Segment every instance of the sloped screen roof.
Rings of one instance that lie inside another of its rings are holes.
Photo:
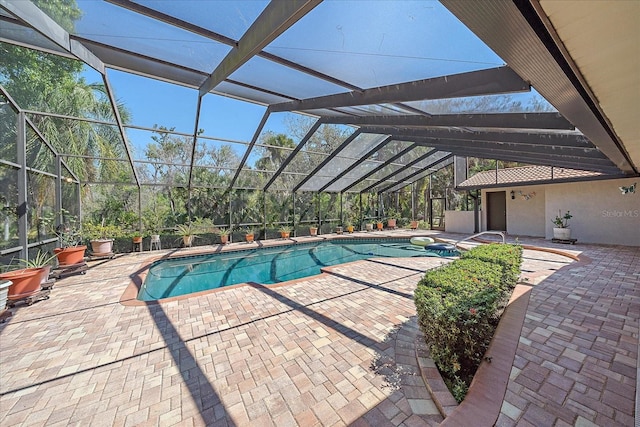
[[[31,3],[0,0],[1,40],[81,60],[99,72],[117,96],[126,98],[125,89],[143,85],[130,83],[136,79],[151,79],[184,91],[184,97],[171,88],[157,101],[151,101],[165,90],[147,90],[147,111],[135,111],[126,123],[115,116],[113,124],[120,127],[135,169],[144,170],[144,160],[135,150],[135,132],[151,132],[152,122],[142,122],[150,113],[176,107],[186,116],[182,130],[196,145],[191,156],[185,156],[183,168],[216,168],[227,176],[230,188],[243,188],[321,191],[395,191],[450,163],[454,155],[479,157],[592,171],[612,175],[634,172],[626,159],[605,154],[593,140],[580,131],[509,66],[510,58],[501,58],[440,2],[410,1],[190,1],[76,1],[83,15],[71,25],[53,20]],[[292,146],[263,147],[263,135],[279,132],[276,118],[284,114],[299,117],[299,135],[287,135],[294,141]],[[236,161],[224,166],[216,165],[209,157],[196,155],[198,141],[208,148],[227,145]],[[270,149],[270,161],[256,164],[257,154]],[[226,136],[223,125],[238,119],[238,126]],[[229,120],[215,123],[215,118],[233,109]],[[336,129],[327,143],[327,127]],[[189,185],[198,185],[191,173]]]

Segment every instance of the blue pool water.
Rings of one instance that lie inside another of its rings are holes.
[[[262,284],[271,284],[319,274],[322,267],[371,258],[390,257],[411,257],[438,256],[421,247],[410,244],[408,240],[339,240],[289,245],[270,248],[238,251],[186,257],[157,261],[151,266],[138,296],[138,300],[149,301],[176,296],[247,282],[256,282]]]

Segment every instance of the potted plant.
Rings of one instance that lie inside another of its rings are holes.
[[[420,226],[420,222],[424,220],[424,219],[423,215],[418,215],[418,218],[410,221],[410,228],[414,230],[417,230]]]
[[[228,244],[229,242],[229,236],[231,235],[232,229],[223,227],[221,228],[216,228],[215,233],[220,237],[221,243],[222,244]]]
[[[7,298],[9,300],[19,300],[36,294],[40,291],[43,280],[46,280],[45,276],[46,272],[44,268],[22,268],[6,272],[0,274],[0,280],[6,280],[12,282],[8,289]]]
[[[555,239],[565,240],[569,240],[571,237],[571,231],[568,225],[568,223],[572,216],[568,210],[563,216],[559,210],[557,215],[552,221],[553,225],[554,223],[553,234]]]
[[[345,223],[345,227],[348,233],[353,233],[354,231],[354,227],[352,223],[348,221],[346,222]]]
[[[76,216],[70,215],[68,211],[61,209],[59,216],[63,221],[52,229],[60,242],[60,247],[54,248],[54,253],[57,258],[59,267],[69,266],[82,263],[84,260],[85,251],[88,246],[79,244],[83,241],[82,231]],[[55,222],[52,215],[44,221],[51,226]]]
[[[184,224],[180,224],[175,226],[175,230],[178,235],[182,237],[184,247],[191,247],[193,243],[193,240],[197,237],[196,232],[195,226],[191,223]]]
[[[336,226],[336,234],[343,234],[343,227],[341,226]]]
[[[142,242],[143,238],[142,233],[136,230],[131,235],[133,249],[131,250],[134,251],[138,250],[141,252],[143,251]]]
[[[6,299],[13,301],[22,299],[37,294],[41,289],[42,284],[48,280],[51,267],[51,262],[56,256],[49,256],[45,253],[39,251],[35,258],[28,260],[19,260],[18,268],[0,274],[0,281],[9,281],[10,285],[7,291]],[[0,309],[4,309],[4,305],[1,305]]]
[[[309,227],[309,232],[311,236],[317,236],[318,228],[316,225],[313,225]]]
[[[383,221],[381,220],[380,219],[377,223],[377,230],[380,231],[383,229]]]
[[[254,241],[254,237],[255,231],[251,228],[246,228],[244,232],[245,234],[245,239],[247,243],[250,243]]]
[[[41,283],[45,283],[48,279],[50,274],[52,265],[52,261],[56,258],[56,255],[50,255],[46,252],[38,251],[37,255],[33,259],[28,260],[20,259],[20,265],[26,269],[33,268],[40,268],[44,270],[42,278]]]
[[[85,225],[83,229],[90,241],[92,251],[94,255],[111,254],[113,249],[113,236],[111,233],[113,227],[106,226],[104,218],[103,217],[100,224],[95,224],[89,223]]]
[[[287,225],[284,225],[280,227],[279,231],[282,239],[286,239],[290,238],[291,229],[292,228]]]
[[[388,211],[387,222],[387,227],[390,229],[395,229],[397,226],[397,219],[399,218],[399,214],[393,209],[389,209]]]
[[[365,230],[368,231],[373,231],[373,223],[366,223],[365,226]]]
[[[143,214],[142,219],[144,226],[145,231],[150,235],[151,241],[160,241],[160,233],[164,227],[165,216],[161,212],[156,209],[147,209]]]

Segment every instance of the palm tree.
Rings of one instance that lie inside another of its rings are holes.
[[[294,141],[285,134],[275,134],[271,132],[267,132],[262,138],[261,145],[256,150],[262,157],[256,161],[255,166],[258,170],[263,170],[272,171],[277,170],[285,159],[289,156],[296,145]]]

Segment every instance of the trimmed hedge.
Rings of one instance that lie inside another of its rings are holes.
[[[518,245],[491,243],[490,244],[478,246],[468,251],[462,253],[461,258],[466,259],[472,258],[494,263],[500,264],[503,268],[504,275],[503,282],[505,286],[513,288],[517,282],[520,274],[520,266],[522,258],[522,247]]]
[[[515,285],[519,276],[519,269],[522,258],[522,248],[516,245],[492,244],[477,247],[463,254],[462,258],[440,268],[427,272],[418,285],[414,297],[419,323],[434,360],[455,398],[460,402],[464,397],[473,377],[488,347],[502,312]]]

